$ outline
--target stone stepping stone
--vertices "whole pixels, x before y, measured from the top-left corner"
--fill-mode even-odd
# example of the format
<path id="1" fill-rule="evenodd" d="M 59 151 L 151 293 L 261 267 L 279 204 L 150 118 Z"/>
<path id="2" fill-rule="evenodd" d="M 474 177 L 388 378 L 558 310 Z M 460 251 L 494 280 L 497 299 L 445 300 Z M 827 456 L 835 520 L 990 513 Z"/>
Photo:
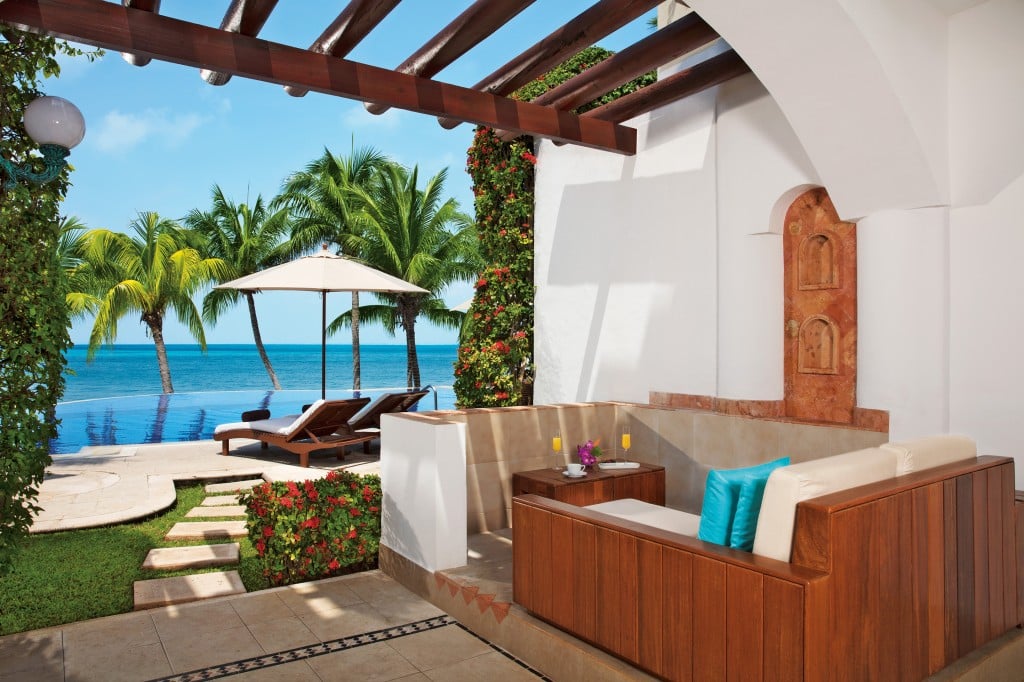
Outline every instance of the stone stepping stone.
<path id="1" fill-rule="evenodd" d="M 209 484 L 205 486 L 205 492 L 209 494 L 212 493 L 235 493 L 248 490 L 257 485 L 261 485 L 266 482 L 262 479 L 253 479 L 249 480 L 237 481 L 230 482 Z"/>
<path id="2" fill-rule="evenodd" d="M 246 517 L 246 507 L 241 505 L 235 506 L 227 506 L 209 507 L 197 506 L 190 510 L 185 516 L 186 518 L 233 517 Z"/>
<path id="3" fill-rule="evenodd" d="M 230 494 L 226 495 L 216 495 L 205 498 L 201 503 L 201 506 L 210 506 L 237 505 L 239 502 L 239 495 L 235 494 Z"/>
<path id="4" fill-rule="evenodd" d="M 229 571 L 138 581 L 134 581 L 134 609 L 138 611 L 157 607 L 190 602 L 211 598 L 246 593 L 245 588 L 237 571 Z"/>
<path id="5" fill-rule="evenodd" d="M 164 540 L 206 539 L 234 537 L 247 537 L 246 521 L 208 521 L 206 522 L 178 522 L 166 533 Z"/>
<path id="6" fill-rule="evenodd" d="M 237 564 L 239 560 L 239 543 L 224 543 L 219 544 L 182 547 L 158 548 L 150 550 L 142 565 L 142 569 L 157 570 L 173 570 L 199 568 L 224 565 Z"/>

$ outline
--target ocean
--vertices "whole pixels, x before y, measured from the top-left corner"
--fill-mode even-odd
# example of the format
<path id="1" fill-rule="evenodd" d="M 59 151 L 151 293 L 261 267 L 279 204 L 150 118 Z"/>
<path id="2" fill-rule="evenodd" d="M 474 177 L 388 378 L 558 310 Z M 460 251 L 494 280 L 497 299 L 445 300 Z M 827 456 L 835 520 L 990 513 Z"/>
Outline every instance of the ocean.
<path id="1" fill-rule="evenodd" d="M 92 363 L 86 363 L 86 344 L 74 346 L 67 354 L 68 371 L 63 402 L 112 397 L 158 394 L 162 391 L 155 350 L 153 344 L 119 345 L 101 348 Z M 273 387 L 253 344 L 210 345 L 204 354 L 196 344 L 170 344 L 167 348 L 172 381 L 176 393 L 208 391 L 269 390 Z M 317 345 L 295 344 L 273 344 L 265 346 L 282 388 L 286 390 L 320 389 L 321 347 Z M 361 384 L 364 389 L 402 387 L 406 386 L 406 354 L 404 345 L 361 345 Z M 454 383 L 453 365 L 457 355 L 457 345 L 427 345 L 417 347 L 422 384 L 450 386 Z M 327 346 L 327 389 L 347 390 L 352 388 L 352 368 L 351 345 Z"/>
<path id="2" fill-rule="evenodd" d="M 58 437 L 50 442 L 50 452 L 56 455 L 74 453 L 87 446 L 125 445 L 210 439 L 217 424 L 238 421 L 244 410 L 267 408 L 275 416 L 299 413 L 303 406 L 320 397 L 320 345 L 267 345 L 267 351 L 283 389 L 275 392 L 254 345 L 212 345 L 204 353 L 195 345 L 168 345 L 168 357 L 175 394 L 162 394 L 154 346 L 142 344 L 102 348 L 92 363 L 87 363 L 85 346 L 72 348 L 68 353 L 68 370 L 64 399 L 56 408 L 60 424 Z M 372 399 L 387 389 L 400 389 L 406 386 L 406 357 L 404 345 L 362 345 L 361 350 L 361 395 Z M 432 385 L 436 390 L 419 402 L 418 410 L 453 408 L 453 366 L 458 350 L 455 345 L 431 345 L 417 347 L 422 385 Z M 351 345 L 331 345 L 327 353 L 327 398 L 352 398 Z"/>

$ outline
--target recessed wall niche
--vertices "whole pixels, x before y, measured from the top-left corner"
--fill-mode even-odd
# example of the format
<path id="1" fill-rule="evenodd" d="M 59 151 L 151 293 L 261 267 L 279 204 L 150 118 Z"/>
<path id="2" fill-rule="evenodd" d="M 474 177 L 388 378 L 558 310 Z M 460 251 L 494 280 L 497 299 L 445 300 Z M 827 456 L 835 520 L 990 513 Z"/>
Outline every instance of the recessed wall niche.
<path id="1" fill-rule="evenodd" d="M 805 320 L 799 331 L 798 364 L 798 372 L 806 374 L 836 374 L 838 370 L 838 350 L 840 343 L 838 326 L 826 316 L 818 315 Z"/>
<path id="2" fill-rule="evenodd" d="M 802 242 L 799 249 L 798 264 L 798 286 L 800 290 L 834 289 L 839 288 L 839 274 L 840 270 L 839 257 L 840 250 L 835 236 L 823 231 L 808 235 Z"/>

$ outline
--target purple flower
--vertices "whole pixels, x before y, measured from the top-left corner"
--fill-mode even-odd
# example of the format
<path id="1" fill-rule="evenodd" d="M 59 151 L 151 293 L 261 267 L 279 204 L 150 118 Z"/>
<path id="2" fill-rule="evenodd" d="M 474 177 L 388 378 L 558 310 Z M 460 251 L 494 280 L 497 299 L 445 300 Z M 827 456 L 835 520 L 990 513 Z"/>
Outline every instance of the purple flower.
<path id="1" fill-rule="evenodd" d="M 593 466 L 602 455 L 599 445 L 599 441 L 588 440 L 584 445 L 577 445 L 577 454 L 581 463 L 585 466 Z"/>

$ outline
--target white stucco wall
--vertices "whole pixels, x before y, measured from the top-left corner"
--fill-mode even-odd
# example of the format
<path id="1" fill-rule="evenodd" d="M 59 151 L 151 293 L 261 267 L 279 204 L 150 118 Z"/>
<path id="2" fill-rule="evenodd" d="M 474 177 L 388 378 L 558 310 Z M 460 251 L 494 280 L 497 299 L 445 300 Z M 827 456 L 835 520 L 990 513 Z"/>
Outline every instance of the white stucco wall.
<path id="1" fill-rule="evenodd" d="M 844 219 L 858 219 L 859 343 L 858 404 L 888 411 L 894 440 L 949 431 L 973 436 L 983 453 L 1017 457 L 1017 487 L 1024 489 L 1024 433 L 1016 425 L 1024 362 L 1017 348 L 1024 337 L 1024 278 L 1018 276 L 1024 244 L 1024 69 L 1024 4 L 1018 0 L 955 3 L 909 0 L 897 7 L 886 1 L 787 0 L 782 4 L 820 33 L 800 43 L 801 30 L 772 31 L 780 5 L 762 6 L 753 0 L 694 0 L 691 4 L 736 47 L 768 87 L 747 76 L 633 122 L 640 130 L 640 151 L 634 159 L 543 143 L 537 177 L 537 402 L 589 399 L 645 400 L 651 389 L 754 400 L 782 397 L 782 266 L 777 224 L 787 191 L 817 183 L 827 187 Z M 814 78 L 819 54 L 852 49 L 865 59 L 829 73 L 841 87 Z M 837 23 L 830 33 L 814 17 Z"/>

